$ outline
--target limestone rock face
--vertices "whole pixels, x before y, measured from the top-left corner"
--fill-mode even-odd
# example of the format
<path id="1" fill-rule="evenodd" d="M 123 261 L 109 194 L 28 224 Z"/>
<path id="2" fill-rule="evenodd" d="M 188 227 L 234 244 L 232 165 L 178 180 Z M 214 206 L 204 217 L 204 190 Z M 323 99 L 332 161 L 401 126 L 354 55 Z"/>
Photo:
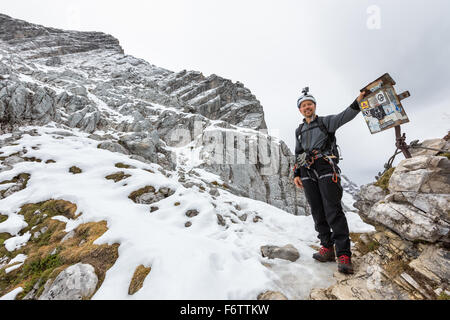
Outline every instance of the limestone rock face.
<path id="1" fill-rule="evenodd" d="M 153 65 L 143 60 L 125 54 L 115 37 L 98 32 L 83 32 L 60 30 L 30 23 L 0 14 L 0 133 L 12 132 L 15 127 L 32 124 L 42 125 L 53 121 L 63 128 L 78 128 L 103 141 L 98 147 L 111 151 L 142 157 L 147 161 L 159 164 L 166 170 L 180 170 L 183 165 L 190 164 L 219 175 L 230 191 L 239 195 L 267 202 L 289 212 L 299 215 L 309 214 L 309 209 L 303 191 L 295 188 L 292 175 L 294 157 L 285 143 L 267 135 L 263 109 L 256 97 L 241 82 L 234 82 L 214 74 L 207 76 L 197 71 L 187 71 L 173 72 Z M 235 158 L 238 148 L 243 156 L 239 159 Z M 221 141 L 214 140 L 214 136 L 222 136 Z M 244 141 L 244 147 L 240 146 L 239 138 Z M 188 180 L 190 172 L 183 179 Z"/>
<path id="2" fill-rule="evenodd" d="M 362 192 L 361 199 L 365 200 L 356 205 L 361 210 L 360 215 L 364 218 L 392 229 L 406 239 L 413 241 L 420 240 L 431 242 L 441 241 L 449 242 L 450 220 L 450 160 L 445 157 L 425 155 L 402 160 L 395 169 L 389 181 L 389 194 L 382 198 L 382 193 L 373 192 L 374 186 L 366 186 L 361 188 Z"/>
<path id="3" fill-rule="evenodd" d="M 450 279 L 450 269 L 449 265 L 450 261 L 450 255 L 449 251 L 441 247 L 428 245 L 423 251 L 420 256 L 408 265 L 417 272 L 421 274 L 428 279 L 435 282 L 439 282 L 443 279 Z"/>
<path id="4" fill-rule="evenodd" d="M 315 300 L 329 300 L 327 299 L 338 300 L 409 300 L 409 296 L 397 285 L 389 281 L 387 277 L 383 274 L 382 268 L 377 266 L 381 263 L 381 258 L 375 254 L 367 254 L 356 266 L 358 271 L 353 275 L 347 277 L 338 273 L 334 273 L 337 283 L 326 290 L 322 289 L 313 289 L 310 294 L 310 299 Z"/>
<path id="5" fill-rule="evenodd" d="M 111 36 L 100 32 L 86 32 L 68 31 L 60 32 L 63 30 L 36 25 L 1 14 L 0 17 L 0 39 L 24 52 L 30 57 L 36 58 L 38 56 L 46 58 L 67 54 L 100 49 L 111 49 L 122 53 L 123 51 L 119 44 L 118 40 Z M 55 65 L 60 63 L 56 57 L 55 59 L 48 59 L 50 65 Z M 41 48 L 41 52 L 36 52 L 36 48 Z"/>
<path id="6" fill-rule="evenodd" d="M 61 272 L 51 284 L 46 284 L 44 291 L 38 300 L 80 300 L 91 296 L 95 291 L 98 280 L 96 273 L 95 275 L 94 267 L 88 264 L 77 263 L 77 264 L 71 266 Z"/>
<path id="7" fill-rule="evenodd" d="M 326 289 L 313 289 L 310 294 L 310 299 L 358 299 L 362 300 L 383 299 L 436 299 L 449 297 L 450 291 L 448 280 L 450 275 L 449 233 L 450 227 L 450 162 L 447 157 L 439 156 L 428 152 L 414 152 L 412 158 L 402 160 L 395 169 L 390 178 L 387 192 L 371 183 L 361 187 L 355 205 L 359 210 L 359 214 L 364 221 L 375 224 L 377 232 L 357 236 L 353 235 L 352 260 L 356 274 L 346 276 L 335 272 L 336 284 Z M 443 148 L 447 140 L 439 139 L 432 139 L 418 145 Z"/>
<path id="8" fill-rule="evenodd" d="M 374 203 L 382 199 L 386 196 L 386 192 L 381 188 L 373 184 L 369 184 L 361 186 L 358 196 L 361 200 L 363 200 L 367 201 L 371 203 Z"/>
<path id="9" fill-rule="evenodd" d="M 402 160 L 395 169 L 389 181 L 389 188 L 390 192 L 402 192 L 407 191 L 424 193 L 445 194 L 450 194 L 450 160 L 445 157 L 424 155 Z"/>
<path id="10" fill-rule="evenodd" d="M 354 275 L 344 275 L 337 272 L 333 275 L 337 282 L 328 288 L 324 289 L 317 288 L 312 290 L 309 298 L 315 300 L 342 300 L 403 300 L 434 299 L 438 298 L 441 292 L 448 292 L 449 255 L 448 250 L 438 245 L 427 245 L 414 243 L 404 239 L 384 227 L 378 232 L 367 234 L 356 241 L 352 258 L 355 271 Z"/>
<path id="11" fill-rule="evenodd" d="M 436 155 L 441 151 L 433 150 L 431 149 L 435 149 L 447 151 L 450 150 L 450 142 L 444 139 L 438 138 L 434 139 L 429 139 L 425 140 L 420 143 L 418 143 L 416 148 L 411 148 L 409 149 L 412 156 L 412 157 L 416 157 L 422 155 Z M 429 148 L 430 149 L 425 149 L 425 148 Z M 418 147 L 423 147 L 421 148 Z"/>
<path id="12" fill-rule="evenodd" d="M 432 242 L 440 240 L 447 236 L 450 226 L 448 221 L 441 219 L 438 211 L 433 209 L 429 212 L 425 212 L 409 204 L 401 204 L 394 202 L 377 202 L 371 209 L 367 217 L 385 225 L 389 225 L 391 229 L 402 235 L 405 238 L 409 240 L 422 240 Z M 448 207 L 450 197 L 446 196 L 446 202 Z"/>

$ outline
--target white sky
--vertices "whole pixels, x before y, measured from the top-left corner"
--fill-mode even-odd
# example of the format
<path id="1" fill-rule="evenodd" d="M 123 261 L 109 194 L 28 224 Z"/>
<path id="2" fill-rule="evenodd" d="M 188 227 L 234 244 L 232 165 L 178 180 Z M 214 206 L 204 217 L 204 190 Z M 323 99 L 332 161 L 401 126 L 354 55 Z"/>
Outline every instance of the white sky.
<path id="1" fill-rule="evenodd" d="M 293 152 L 295 143 L 294 132 L 302 118 L 296 107 L 296 101 L 303 87 L 308 86 L 317 101 L 317 114 L 326 115 L 340 112 L 351 103 L 363 86 L 387 72 L 395 79 L 397 93 L 409 90 L 412 96 L 402 102 L 411 123 L 401 125 L 408 142 L 418 139 L 443 137 L 450 128 L 450 61 L 450 22 L 445 16 L 450 10 L 450 4 L 447 0 L 421 1 L 380 0 L 302 1 L 233 0 L 221 1 L 208 0 L 96 1 L 43 1 L 15 1 L 2 2 L 0 12 L 27 21 L 51 27 L 88 31 L 102 31 L 118 38 L 125 52 L 172 71 L 197 70 L 207 76 L 213 73 L 242 83 L 253 92 L 264 108 L 265 118 L 270 132 L 284 140 Z M 360 113 L 355 119 L 338 130 L 337 136 L 344 160 L 340 163 L 343 173 L 358 184 L 370 183 L 396 149 L 394 129 L 371 135 Z M 404 157 L 398 154 L 395 164 Z"/>

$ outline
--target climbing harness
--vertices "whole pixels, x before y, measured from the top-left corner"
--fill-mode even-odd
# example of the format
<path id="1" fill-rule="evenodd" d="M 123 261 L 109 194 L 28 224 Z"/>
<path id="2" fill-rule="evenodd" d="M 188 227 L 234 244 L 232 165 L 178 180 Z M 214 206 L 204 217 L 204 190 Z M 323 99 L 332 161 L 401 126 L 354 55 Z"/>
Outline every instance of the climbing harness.
<path id="1" fill-rule="evenodd" d="M 336 163 L 339 163 L 339 160 L 342 160 L 340 149 L 341 148 L 337 145 L 336 140 L 335 132 L 329 132 L 323 122 L 323 117 L 318 116 L 317 119 L 317 125 L 314 125 L 304 130 L 303 131 L 303 127 L 304 123 L 301 123 L 298 128 L 298 129 L 300 133 L 298 139 L 301 139 L 300 135 L 303 134 L 308 131 L 318 127 L 327 137 L 327 139 L 326 143 L 322 146 L 321 151 L 326 150 L 330 150 L 331 152 L 335 157 Z M 300 155 L 302 154 L 301 152 Z"/>
<path id="2" fill-rule="evenodd" d="M 332 159 L 332 156 L 324 156 L 323 158 L 330 164 L 333 170 L 332 179 L 333 182 L 336 183 L 338 182 L 338 173 L 336 171 L 336 167 Z"/>
<path id="3" fill-rule="evenodd" d="M 307 152 L 301 154 L 297 157 L 297 161 L 293 168 L 294 172 L 298 167 L 302 166 L 308 169 L 310 169 L 306 171 L 309 177 L 300 178 L 303 180 L 308 180 L 310 179 L 317 182 L 320 178 L 321 179 L 325 177 L 331 176 L 334 183 L 338 183 L 339 172 L 340 172 L 338 167 L 336 171 L 336 166 L 333 160 L 337 157 L 333 155 L 325 155 L 321 153 L 320 154 L 317 150 L 313 150 L 313 151 L 309 153 L 309 157 Z M 322 158 L 332 167 L 333 173 L 326 174 L 319 176 L 316 170 L 311 167 L 318 158 Z M 311 169 L 315 176 L 315 178 L 311 177 L 310 172 Z"/>

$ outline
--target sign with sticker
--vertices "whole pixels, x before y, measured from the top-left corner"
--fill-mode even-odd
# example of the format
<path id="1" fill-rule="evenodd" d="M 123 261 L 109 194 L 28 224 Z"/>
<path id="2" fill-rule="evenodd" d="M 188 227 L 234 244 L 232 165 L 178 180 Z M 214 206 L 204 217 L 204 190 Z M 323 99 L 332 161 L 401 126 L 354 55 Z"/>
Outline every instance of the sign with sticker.
<path id="1" fill-rule="evenodd" d="M 387 73 L 360 90 L 362 91 L 369 91 L 366 95 L 364 101 L 360 102 L 360 106 L 364 119 L 372 134 L 409 122 L 409 120 L 400 101 L 404 98 L 404 93 L 397 95 L 393 86 L 395 85 L 395 82 Z M 407 97 L 409 96 L 409 92 L 407 92 Z"/>
<path id="2" fill-rule="evenodd" d="M 381 91 L 377 93 L 376 92 L 375 98 L 376 96 L 377 102 L 381 105 L 382 105 L 387 102 L 387 101 L 386 97 L 382 91 Z"/>
<path id="3" fill-rule="evenodd" d="M 369 106 L 368 101 L 362 101 L 361 103 L 361 107 L 362 109 L 366 109 L 370 107 Z"/>
<path id="4" fill-rule="evenodd" d="M 375 107 L 379 105 L 378 101 L 375 96 L 373 96 L 373 95 L 369 97 L 368 100 L 370 107 Z"/>
<path id="5" fill-rule="evenodd" d="M 394 109 L 392 105 L 390 104 L 388 105 L 383 106 L 384 111 L 386 115 L 389 115 L 393 113 L 394 111 Z"/>

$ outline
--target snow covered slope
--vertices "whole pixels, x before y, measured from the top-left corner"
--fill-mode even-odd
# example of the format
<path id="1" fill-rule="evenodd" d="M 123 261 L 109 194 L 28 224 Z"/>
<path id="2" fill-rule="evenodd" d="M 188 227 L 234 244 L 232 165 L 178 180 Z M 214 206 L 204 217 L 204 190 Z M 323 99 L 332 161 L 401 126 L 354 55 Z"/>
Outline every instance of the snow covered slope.
<path id="1" fill-rule="evenodd" d="M 15 133 L 15 141 L 10 133 L 2 136 L 1 156 L 5 159 L 17 158 L 11 168 L 4 167 L 0 175 L 0 181 L 8 181 L 22 172 L 30 175 L 25 188 L 11 194 L 0 201 L 0 213 L 9 217 L 0 224 L 0 233 L 7 232 L 13 236 L 4 241 L 10 253 L 31 254 L 22 250 L 34 237 L 35 229 L 22 234 L 27 224 L 19 213 L 21 205 L 55 199 L 62 199 L 76 204 L 75 218 L 51 217 L 65 224 L 64 234 L 68 234 L 82 224 L 106 220 L 108 230 L 96 240 L 95 245 L 119 243 L 118 257 L 92 299 L 256 299 L 258 294 L 267 290 L 280 291 L 290 299 L 306 298 L 311 288 L 328 286 L 336 265 L 320 265 L 311 258 L 314 249 L 310 245 L 318 245 L 311 216 L 296 216 L 259 201 L 237 196 L 225 190 L 211 194 L 211 180 L 220 183 L 220 177 L 202 170 L 197 170 L 198 175 L 189 177 L 195 185 L 186 189 L 177 179 L 177 171 L 167 173 L 157 164 L 135 160 L 126 155 L 97 148 L 98 141 L 88 138 L 88 134 L 77 129 L 63 130 L 52 123 L 46 126 L 24 127 L 22 133 Z M 290 243 L 300 252 L 300 258 L 294 262 L 261 256 L 260 247 L 267 244 L 283 246 Z M 132 192 L 149 185 L 157 192 L 163 188 L 173 190 L 172 195 L 151 204 L 136 203 L 128 197 Z M 140 265 L 152 268 L 140 291 L 131 296 L 127 293 L 135 268 Z M 373 228 L 362 223 L 356 214 L 348 215 L 351 232 L 369 231 Z M 129 176 L 117 182 L 104 178 L 120 170 Z M 69 171 L 74 165 L 82 172 L 75 174 Z M 196 216 L 189 217 L 185 214 L 196 209 Z M 20 161 L 25 156 L 36 161 Z M 157 206 L 158 210 L 151 212 L 150 206 Z"/>

